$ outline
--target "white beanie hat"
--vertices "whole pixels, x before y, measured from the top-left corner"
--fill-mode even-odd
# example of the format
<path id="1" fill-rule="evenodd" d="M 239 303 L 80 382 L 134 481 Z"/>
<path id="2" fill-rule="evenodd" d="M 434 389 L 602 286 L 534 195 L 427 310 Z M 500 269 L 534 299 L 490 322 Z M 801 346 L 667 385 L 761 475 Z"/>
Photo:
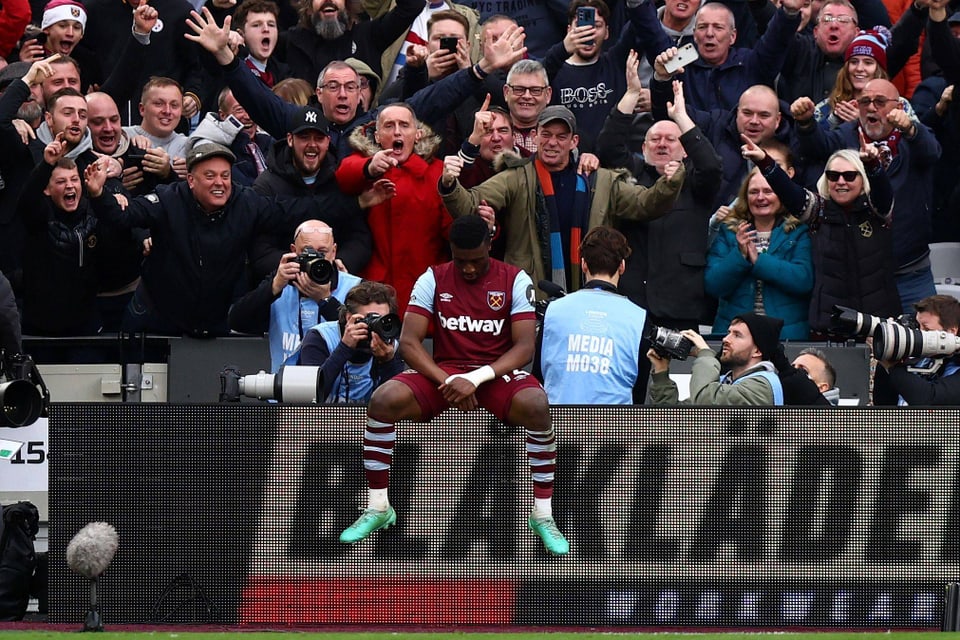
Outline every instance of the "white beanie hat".
<path id="1" fill-rule="evenodd" d="M 83 5 L 73 0 L 53 0 L 46 5 L 42 16 L 41 29 L 45 29 L 63 20 L 70 20 L 79 22 L 81 26 L 81 30 L 85 30 L 87 18 L 87 14 Z"/>

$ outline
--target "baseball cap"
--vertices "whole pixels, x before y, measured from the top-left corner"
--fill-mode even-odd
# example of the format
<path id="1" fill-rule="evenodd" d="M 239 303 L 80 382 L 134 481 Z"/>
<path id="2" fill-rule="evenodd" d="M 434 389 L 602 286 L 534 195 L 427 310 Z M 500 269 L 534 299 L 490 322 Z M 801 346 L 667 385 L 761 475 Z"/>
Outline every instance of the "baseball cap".
<path id="1" fill-rule="evenodd" d="M 577 120 L 572 111 L 558 104 L 554 104 L 544 109 L 537 121 L 537 126 L 542 126 L 550 122 L 557 120 L 561 121 L 570 129 L 570 133 L 577 133 Z"/>
<path id="2" fill-rule="evenodd" d="M 0 90 L 4 89 L 15 80 L 22 78 L 31 67 L 31 62 L 20 62 L 10 63 L 0 71 Z"/>
<path id="3" fill-rule="evenodd" d="M 198 163 L 207 159 L 215 157 L 222 157 L 228 159 L 232 164 L 236 159 L 235 155 L 226 147 L 216 143 L 205 141 L 201 141 L 191 148 L 186 158 L 187 168 L 189 171 Z"/>
<path id="4" fill-rule="evenodd" d="M 380 75 L 373 71 L 371 67 L 364 62 L 356 58 L 351 58 L 344 59 L 344 62 L 352 68 L 362 77 L 366 77 L 371 82 L 371 89 L 374 94 L 376 94 L 381 81 Z"/>
<path id="5" fill-rule="evenodd" d="M 955 24 L 960 23 L 960 11 L 957 11 L 950 16 L 947 21 L 950 24 Z"/>
<path id="6" fill-rule="evenodd" d="M 296 134 L 308 130 L 316 130 L 328 136 L 329 123 L 323 115 L 322 111 L 313 106 L 308 105 L 300 108 L 292 120 L 291 127 L 291 133 Z"/>

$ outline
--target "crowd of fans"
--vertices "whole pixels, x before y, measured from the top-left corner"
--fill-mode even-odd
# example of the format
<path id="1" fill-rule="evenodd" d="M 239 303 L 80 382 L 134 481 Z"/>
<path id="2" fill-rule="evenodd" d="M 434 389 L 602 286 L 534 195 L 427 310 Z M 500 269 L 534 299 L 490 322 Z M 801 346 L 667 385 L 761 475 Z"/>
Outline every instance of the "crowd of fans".
<path id="1" fill-rule="evenodd" d="M 960 68 L 960 17 L 945 0 L 745 0 L 664 0 L 594 0 L 505 2 L 293 0 L 149 0 L 53 0 L 49 3 L 3 0 L 0 19 L 0 266 L 18 295 L 24 335 L 68 336 L 125 330 L 211 336 L 281 327 L 295 336 L 276 345 L 274 366 L 291 355 L 315 322 L 304 325 L 296 299 L 311 299 L 313 318 L 336 317 L 338 282 L 315 288 L 294 266 L 304 249 L 321 249 L 341 273 L 394 286 L 401 316 L 416 278 L 429 266 L 449 259 L 447 233 L 454 216 L 480 215 L 489 225 L 494 255 L 570 292 L 583 286 L 577 249 L 581 235 L 601 224 L 621 229 L 632 250 L 618 288 L 646 310 L 651 324 L 682 330 L 711 324 L 715 334 L 726 334 L 732 319 L 754 312 L 784 319 L 780 339 L 825 338 L 833 303 L 888 318 L 935 293 L 927 244 L 960 238 L 960 164 L 954 161 L 960 118 L 952 99 Z M 292 317 L 278 320 L 266 307 L 281 300 Z M 697 58 L 680 67 L 675 60 L 690 42 Z"/>

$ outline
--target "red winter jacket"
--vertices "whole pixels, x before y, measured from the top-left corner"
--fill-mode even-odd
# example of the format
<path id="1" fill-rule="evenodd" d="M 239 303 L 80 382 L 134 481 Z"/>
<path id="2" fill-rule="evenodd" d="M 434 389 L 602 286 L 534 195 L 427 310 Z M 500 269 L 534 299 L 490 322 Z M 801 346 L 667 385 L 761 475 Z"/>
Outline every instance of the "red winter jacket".
<path id="1" fill-rule="evenodd" d="M 390 284 L 396 288 L 399 311 L 402 318 L 416 279 L 430 266 L 449 260 L 448 230 L 452 220 L 439 195 L 437 185 L 443 169 L 442 161 L 432 157 L 440 140 L 425 126 L 424 132 L 416 146 L 414 154 L 401 165 L 390 169 L 383 177 L 393 181 L 396 186 L 396 195 L 391 199 L 369 209 L 368 222 L 373 240 L 373 254 L 366 268 L 361 274 L 364 278 Z M 349 195 L 357 195 L 374 184 L 364 173 L 364 168 L 379 147 L 362 129 L 353 131 L 350 142 L 358 151 L 342 161 L 335 175 L 342 191 Z"/>

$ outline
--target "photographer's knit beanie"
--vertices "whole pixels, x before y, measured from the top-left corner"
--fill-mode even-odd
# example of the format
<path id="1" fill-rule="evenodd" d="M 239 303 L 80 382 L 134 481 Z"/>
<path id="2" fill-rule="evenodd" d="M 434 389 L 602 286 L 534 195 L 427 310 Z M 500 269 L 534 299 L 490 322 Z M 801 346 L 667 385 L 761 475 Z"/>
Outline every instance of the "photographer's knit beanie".
<path id="1" fill-rule="evenodd" d="M 772 360 L 778 348 L 780 341 L 780 332 L 783 326 L 783 319 L 757 314 L 752 312 L 739 315 L 733 318 L 732 322 L 740 321 L 748 326 L 754 343 L 761 352 L 764 360 Z"/>

